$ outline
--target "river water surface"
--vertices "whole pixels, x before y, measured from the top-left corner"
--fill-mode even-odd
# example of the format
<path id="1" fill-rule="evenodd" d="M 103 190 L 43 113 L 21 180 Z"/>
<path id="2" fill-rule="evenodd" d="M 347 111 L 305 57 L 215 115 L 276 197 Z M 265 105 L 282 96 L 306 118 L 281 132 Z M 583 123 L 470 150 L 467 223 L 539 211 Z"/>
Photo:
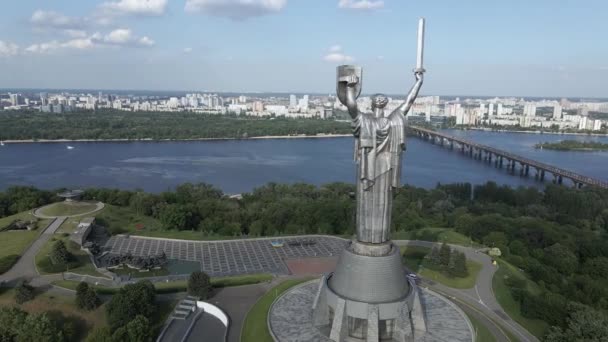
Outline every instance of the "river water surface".
<path id="1" fill-rule="evenodd" d="M 111 142 L 89 143 L 68 143 L 75 149 L 67 149 L 67 143 L 39 143 L 7 144 L 0 148 L 0 190 L 12 185 L 29 185 L 49 189 L 61 187 L 76 188 L 94 186 L 144 190 L 154 192 L 164 191 L 184 182 L 204 182 L 212 184 L 229 193 L 245 192 L 269 182 L 305 182 L 319 185 L 330 182 L 354 182 L 355 170 L 353 159 L 353 137 L 335 138 L 234 140 L 185 142 L 143 142 L 123 143 Z M 540 185 L 532 179 L 509 175 L 505 171 L 413 137 L 408 139 L 408 149 L 404 156 L 403 182 L 422 187 L 433 187 L 438 183 L 470 182 L 477 184 L 492 180 L 500 184 L 519 185 Z M 449 130 L 450 134 L 502 149 L 592 177 L 608 180 L 608 152 L 564 152 L 534 149 L 534 145 L 540 142 L 570 139 L 599 141 L 608 143 L 608 137 L 597 137 Z"/>

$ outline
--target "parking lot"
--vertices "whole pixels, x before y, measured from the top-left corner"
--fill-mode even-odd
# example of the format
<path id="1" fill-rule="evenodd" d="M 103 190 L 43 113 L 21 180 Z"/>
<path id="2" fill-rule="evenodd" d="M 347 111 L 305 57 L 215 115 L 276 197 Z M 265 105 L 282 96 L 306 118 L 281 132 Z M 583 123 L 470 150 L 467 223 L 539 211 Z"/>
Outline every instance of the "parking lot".
<path id="1" fill-rule="evenodd" d="M 130 236 L 113 236 L 106 243 L 104 249 L 113 254 L 119 254 L 130 253 L 137 256 L 157 255 L 163 252 L 171 259 L 200 262 L 202 270 L 212 276 L 224 276 L 259 273 L 290 274 L 284 260 L 314 257 L 329 257 L 339 255 L 346 245 L 348 241 L 340 238 L 327 236 L 301 237 L 294 237 L 275 239 L 246 239 L 230 241 L 196 241 L 157 239 Z M 280 247 L 273 247 L 270 241 L 279 241 L 284 244 Z"/>

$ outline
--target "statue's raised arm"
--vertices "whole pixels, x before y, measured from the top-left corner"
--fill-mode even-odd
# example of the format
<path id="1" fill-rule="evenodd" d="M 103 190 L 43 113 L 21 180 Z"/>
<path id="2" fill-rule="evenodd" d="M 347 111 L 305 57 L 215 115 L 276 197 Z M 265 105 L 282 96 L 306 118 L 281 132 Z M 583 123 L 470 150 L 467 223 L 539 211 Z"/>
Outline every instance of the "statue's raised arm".
<path id="1" fill-rule="evenodd" d="M 399 114 L 405 116 L 410 109 L 418 95 L 420 89 L 423 83 L 423 71 L 416 70 L 414 74 L 415 74 L 416 82 L 412 87 L 406 98 L 405 102 L 395 109 L 390 115 L 395 115 Z"/>

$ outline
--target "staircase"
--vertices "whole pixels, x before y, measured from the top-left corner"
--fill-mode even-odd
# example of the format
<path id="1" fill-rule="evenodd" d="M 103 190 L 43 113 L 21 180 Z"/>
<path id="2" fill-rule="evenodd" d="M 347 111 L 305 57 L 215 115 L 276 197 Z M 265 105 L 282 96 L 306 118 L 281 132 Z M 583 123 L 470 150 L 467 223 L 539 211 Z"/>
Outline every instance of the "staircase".
<path id="1" fill-rule="evenodd" d="M 197 308 L 196 303 L 197 299 L 191 296 L 187 296 L 187 297 L 180 301 L 176 307 L 172 314 L 172 318 L 179 320 L 184 320 L 188 318 L 191 313 L 196 311 Z"/>

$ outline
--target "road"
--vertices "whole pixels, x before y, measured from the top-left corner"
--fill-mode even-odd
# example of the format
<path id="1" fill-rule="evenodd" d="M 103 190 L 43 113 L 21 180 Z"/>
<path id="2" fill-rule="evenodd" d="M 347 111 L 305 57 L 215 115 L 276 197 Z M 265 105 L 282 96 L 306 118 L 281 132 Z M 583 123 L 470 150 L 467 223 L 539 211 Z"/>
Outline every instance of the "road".
<path id="1" fill-rule="evenodd" d="M 509 341 L 508 337 L 496 323 L 497 322 L 521 341 L 526 342 L 535 342 L 539 340 L 510 318 L 499 305 L 495 298 L 492 287 L 492 279 L 496 270 L 490 257 L 471 248 L 451 244 L 451 247 L 463 252 L 468 259 L 479 263 L 483 266 L 477 277 L 475 287 L 470 289 L 456 289 L 448 287 L 430 280 L 422 279 L 421 286 L 425 286 L 450 298 L 466 312 L 474 316 L 490 329 L 499 342 Z M 0 283 L 14 284 L 22 279 L 31 280 L 34 286 L 48 286 L 53 279 L 48 276 L 39 276 L 35 264 L 35 257 L 44 244 L 48 241 L 59 227 L 65 221 L 66 217 L 57 217 L 45 230 L 27 249 L 15 265 L 7 272 L 0 276 Z M 247 311 L 268 285 L 258 286 L 242 292 L 245 288 L 226 289 L 219 292 L 216 299 L 232 318 L 234 322 L 241 323 Z M 395 244 L 403 246 L 411 245 L 432 248 L 436 243 L 424 241 L 395 240 Z M 236 336 L 240 335 L 238 324 L 229 331 L 229 340 L 234 341 Z M 228 240 L 220 243 L 237 244 L 242 244 L 244 240 Z M 340 238 L 326 236 L 332 241 Z M 284 257 L 277 254 L 277 258 L 282 261 Z M 324 238 L 318 235 L 309 237 Z M 342 238 L 344 242 L 349 241 Z"/>
<path id="2" fill-rule="evenodd" d="M 522 342 L 536 342 L 539 340 L 524 328 L 510 318 L 504 311 L 495 298 L 492 286 L 492 279 L 496 271 L 497 267 L 493 265 L 491 257 L 472 248 L 455 245 L 449 245 L 453 248 L 459 251 L 464 252 L 468 260 L 472 260 L 483 265 L 478 274 L 475 287 L 468 289 L 457 289 L 451 288 L 430 280 L 422 279 L 421 286 L 427 286 L 431 289 L 458 301 L 457 302 L 467 313 L 473 310 L 486 316 L 484 320 L 487 324 L 486 325 L 500 341 L 508 341 L 508 337 L 498 328 L 494 322 L 499 322 Z M 424 241 L 406 240 L 393 240 L 397 245 L 404 246 L 408 245 L 432 248 L 437 243 Z M 477 314 L 476 318 L 482 316 Z M 469 310 L 468 312 L 463 305 Z"/>
<path id="3" fill-rule="evenodd" d="M 50 239 L 58 228 L 62 225 L 66 218 L 67 217 L 58 217 L 53 221 L 25 251 L 14 266 L 8 271 L 0 276 L 0 283 L 5 283 L 10 285 L 14 285 L 21 280 L 25 280 L 29 281 L 40 278 L 35 265 L 35 257 L 44 244 Z"/>

